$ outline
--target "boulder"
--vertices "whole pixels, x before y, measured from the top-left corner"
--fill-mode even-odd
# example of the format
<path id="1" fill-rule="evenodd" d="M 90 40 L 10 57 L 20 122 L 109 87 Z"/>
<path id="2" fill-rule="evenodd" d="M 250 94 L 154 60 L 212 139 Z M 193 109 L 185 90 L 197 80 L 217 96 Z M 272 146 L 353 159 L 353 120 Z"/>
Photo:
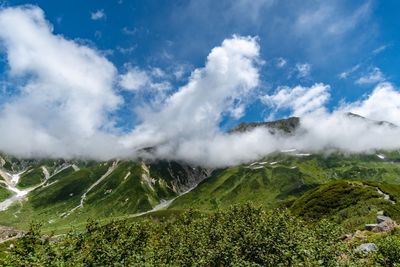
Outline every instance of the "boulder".
<path id="1" fill-rule="evenodd" d="M 377 251 L 378 248 L 377 247 L 374 243 L 366 243 L 362 244 L 356 248 L 356 251 L 362 252 L 366 252 Z"/>
<path id="2" fill-rule="evenodd" d="M 378 215 L 377 218 L 377 222 L 378 224 L 384 222 L 384 221 L 388 221 L 388 220 L 392 221 L 393 220 L 389 217 L 381 215 Z"/>
<path id="3" fill-rule="evenodd" d="M 366 230 L 371 231 L 378 233 L 385 232 L 393 230 L 397 226 L 396 222 L 389 217 L 388 216 L 378 215 L 377 218 L 377 224 L 366 224 L 365 227 Z"/>
<path id="4" fill-rule="evenodd" d="M 366 224 L 365 226 L 365 230 L 372 231 L 379 225 L 377 224 Z"/>
<path id="5" fill-rule="evenodd" d="M 386 220 L 378 224 L 372 231 L 379 233 L 380 232 L 387 232 L 392 230 L 397 226 L 396 222 L 390 219 L 388 220 Z"/>

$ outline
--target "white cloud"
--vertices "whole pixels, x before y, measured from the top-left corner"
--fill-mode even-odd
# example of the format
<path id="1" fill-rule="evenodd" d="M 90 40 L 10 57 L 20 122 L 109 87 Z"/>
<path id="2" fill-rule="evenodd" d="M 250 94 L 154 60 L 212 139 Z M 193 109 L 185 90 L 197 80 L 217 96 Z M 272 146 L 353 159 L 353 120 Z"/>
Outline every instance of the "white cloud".
<path id="1" fill-rule="evenodd" d="M 286 66 L 287 62 L 287 60 L 281 57 L 277 59 L 276 64 L 277 68 L 284 68 L 282 67 Z"/>
<path id="2" fill-rule="evenodd" d="M 376 55 L 381 53 L 387 49 L 388 47 L 388 45 L 383 45 L 373 50 L 373 54 Z"/>
<path id="3" fill-rule="evenodd" d="M 8 8 L 0 11 L 0 39 L 7 55 L 9 67 L 9 74 L 14 81 L 19 80 L 23 82 L 12 86 L 18 87 L 21 93 L 13 97 L 0 108 L 0 127 L 2 131 L 0 142 L 0 149 L 16 154 L 25 155 L 90 156 L 100 158 L 105 156 L 104 151 L 100 151 L 96 142 L 103 142 L 104 147 L 110 146 L 110 154 L 115 153 L 112 135 L 103 133 L 100 129 L 112 129 L 113 122 L 109 120 L 108 114 L 117 108 L 122 100 L 112 89 L 114 79 L 116 75 L 116 70 L 112 64 L 98 52 L 92 49 L 68 40 L 52 33 L 52 26 L 45 21 L 43 11 L 38 8 L 30 6 L 15 8 Z"/>
<path id="4" fill-rule="evenodd" d="M 135 35 L 138 31 L 138 29 L 136 28 L 131 29 L 127 27 L 124 27 L 122 30 L 122 32 L 126 35 Z"/>
<path id="5" fill-rule="evenodd" d="M 167 76 L 165 72 L 161 69 L 157 67 L 155 67 L 151 69 L 151 72 L 152 76 L 159 78 L 165 78 Z"/>
<path id="6" fill-rule="evenodd" d="M 302 118 L 299 134 L 285 140 L 287 146 L 310 152 L 326 152 L 338 150 L 343 152 L 352 153 L 372 153 L 377 149 L 395 149 L 400 148 L 400 141 L 398 137 L 400 130 L 386 125 L 378 126 L 373 122 L 361 118 L 349 116 L 341 110 L 330 113 L 312 113 Z"/>
<path id="7" fill-rule="evenodd" d="M 371 119 L 381 121 L 386 121 L 394 123 L 400 126 L 400 93 L 396 90 L 392 84 L 388 83 L 379 83 L 374 90 L 366 99 L 347 104 L 342 107 L 342 109 L 350 111 Z"/>
<path id="8" fill-rule="evenodd" d="M 130 68 L 125 74 L 121 75 L 120 74 L 120 79 L 119 83 L 121 87 L 127 90 L 133 91 L 142 89 L 144 86 L 150 82 L 150 79 L 146 72 L 137 68 Z"/>
<path id="9" fill-rule="evenodd" d="M 339 74 L 339 78 L 342 79 L 346 79 L 360 68 L 360 66 L 362 65 L 358 64 L 354 66 L 349 70 L 345 71 Z"/>
<path id="10" fill-rule="evenodd" d="M 357 79 L 355 83 L 361 85 L 370 84 L 374 84 L 385 81 L 385 77 L 384 75 L 379 68 L 375 67 L 368 73 L 364 76 L 363 76 L 358 79 Z"/>
<path id="11" fill-rule="evenodd" d="M 321 151 L 327 149 L 339 149 L 346 152 L 364 152 L 376 149 L 387 149 L 400 148 L 400 129 L 384 125 L 379 127 L 373 122 L 345 115 L 349 111 L 377 120 L 385 120 L 400 124 L 400 92 L 390 83 L 380 83 L 371 94 L 362 100 L 345 104 L 331 113 L 327 108 L 330 86 L 320 83 L 312 86 L 280 87 L 276 93 L 262 98 L 263 103 L 275 111 L 286 109 L 293 115 L 302 116 L 300 132 L 292 136 L 273 135 L 266 129 L 256 129 L 247 133 L 227 134 L 218 127 L 225 116 L 239 118 L 244 115 L 251 97 L 259 86 L 260 56 L 258 38 L 234 36 L 211 50 L 203 67 L 195 69 L 191 74 L 187 83 L 155 105 L 149 104 L 136 109 L 139 123 L 133 131 L 125 135 L 115 128 L 113 118 L 115 110 L 121 107 L 122 99 L 113 88 L 119 82 L 121 86 L 135 94 L 149 90 L 153 93 L 163 91 L 167 85 L 162 83 L 166 73 L 156 67 L 145 70 L 129 66 L 125 73 L 118 75 L 115 67 L 98 51 L 54 34 L 41 9 L 29 6 L 0 10 L 0 35 L 1 47 L 7 58 L 10 79 L 3 83 L 7 87 L 13 81 L 13 88 L 6 88 L 6 92 L 14 89 L 16 94 L 0 102 L 0 150 L 20 156 L 73 157 L 86 157 L 98 159 L 108 159 L 114 157 L 152 157 L 161 159 L 182 160 L 195 164 L 213 167 L 227 166 L 254 160 L 269 153 L 290 148 L 308 151 Z M 139 149 L 154 146 L 154 153 L 147 154 Z"/>
<path id="12" fill-rule="evenodd" d="M 257 86 L 259 77 L 257 65 L 259 54 L 259 47 L 255 38 L 234 36 L 233 38 L 224 40 L 221 46 L 214 48 L 208 56 L 205 67 L 193 71 L 188 83 L 168 98 L 160 109 L 152 112 L 148 110 L 140 115 L 144 123 L 136 128 L 130 137 L 126 138 L 126 144 L 138 147 L 161 146 L 160 150 L 164 150 L 163 156 L 172 155 L 179 150 L 180 142 L 209 137 L 219 133 L 219 124 L 223 113 L 235 109 L 237 100 L 246 95 Z"/>
<path id="13" fill-rule="evenodd" d="M 293 115 L 301 117 L 309 113 L 313 113 L 325 110 L 325 106 L 330 96 L 329 92 L 330 88 L 328 85 L 320 84 L 316 84 L 311 87 L 307 88 L 308 87 L 297 86 L 293 88 L 285 87 L 279 87 L 277 91 L 274 95 L 267 95 L 262 97 L 261 100 L 264 104 L 272 108 L 276 111 L 287 109 L 291 110 Z"/>
<path id="14" fill-rule="evenodd" d="M 153 68 L 148 71 L 143 70 L 137 67 L 128 66 L 127 71 L 123 74 L 119 75 L 119 85 L 124 89 L 130 91 L 136 91 L 145 90 L 152 91 L 150 90 L 161 92 L 171 89 L 171 85 L 167 80 L 161 80 L 167 77 L 164 71 L 158 68 Z"/>
<path id="15" fill-rule="evenodd" d="M 274 0 L 237 0 L 232 2 L 231 6 L 228 8 L 227 12 L 235 14 L 237 18 L 242 19 L 246 18 L 251 20 L 254 23 L 259 20 L 260 16 L 262 16 L 263 12 L 262 11 L 271 7 L 276 1 Z"/>
<path id="16" fill-rule="evenodd" d="M 307 35 L 320 35 L 319 37 L 325 35 L 336 36 L 346 34 L 355 28 L 360 23 L 367 18 L 371 11 L 371 5 L 370 1 L 368 1 L 356 9 L 355 11 L 348 15 L 340 14 L 342 12 L 333 3 L 318 5 L 316 8 L 307 10 L 306 12 L 300 13 L 294 25 L 296 33 L 300 35 L 306 34 Z"/>
<path id="17" fill-rule="evenodd" d="M 136 46 L 125 47 L 117 46 L 116 50 L 117 49 L 121 54 L 127 55 L 132 53 L 136 48 Z"/>
<path id="18" fill-rule="evenodd" d="M 94 20 L 98 20 L 105 19 L 106 17 L 106 15 L 103 9 L 102 9 L 91 13 L 91 19 Z"/>
<path id="19" fill-rule="evenodd" d="M 298 63 L 297 63 L 295 67 L 295 71 L 297 72 L 297 77 L 300 78 L 306 78 L 310 75 L 311 69 L 311 65 L 307 63 L 302 63 L 304 64 Z"/>

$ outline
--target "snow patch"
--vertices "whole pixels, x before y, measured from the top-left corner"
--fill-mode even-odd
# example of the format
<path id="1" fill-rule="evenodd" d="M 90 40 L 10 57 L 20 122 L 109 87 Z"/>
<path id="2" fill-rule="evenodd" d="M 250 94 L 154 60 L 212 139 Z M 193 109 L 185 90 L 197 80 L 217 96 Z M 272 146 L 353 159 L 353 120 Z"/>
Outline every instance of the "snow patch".
<path id="1" fill-rule="evenodd" d="M 376 154 L 377 157 L 383 160 L 386 158 L 384 155 L 380 154 Z"/>
<path id="2" fill-rule="evenodd" d="M 130 170 L 125 176 L 123 180 L 126 180 L 131 174 Z"/>

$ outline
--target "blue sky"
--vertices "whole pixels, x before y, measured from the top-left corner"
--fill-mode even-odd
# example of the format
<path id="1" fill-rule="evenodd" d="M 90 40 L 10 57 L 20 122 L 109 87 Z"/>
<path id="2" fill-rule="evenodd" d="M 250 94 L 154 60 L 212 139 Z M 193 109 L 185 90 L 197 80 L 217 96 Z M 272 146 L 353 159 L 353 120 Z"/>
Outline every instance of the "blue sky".
<path id="1" fill-rule="evenodd" d="M 358 112 L 373 119 L 387 120 L 398 123 L 397 105 L 400 59 L 400 42 L 398 12 L 400 5 L 399 1 L 356 0 L 352 1 L 282 0 L 259 0 L 215 1 L 211 0 L 145 1 L 111 0 L 107 1 L 44 1 L 0 0 L 0 41 L 0 127 L 11 124 L 10 139 L 16 131 L 31 132 L 31 143 L 40 144 L 48 150 L 51 144 L 55 146 L 77 138 L 108 140 L 110 147 L 115 147 L 109 139 L 123 136 L 116 142 L 136 148 L 153 145 L 150 139 L 156 139 L 163 144 L 175 139 L 175 148 L 183 143 L 177 140 L 192 140 L 196 129 L 196 137 L 209 138 L 208 134 L 228 129 L 243 121 L 260 121 L 325 112 L 333 114 L 334 110 Z M 0 146 L 0 150 L 13 150 L 6 147 L 13 141 L 4 141 Z M 191 103 L 190 107 L 178 108 L 178 103 Z M 83 144 L 96 147 L 97 142 Z M 22 155 L 27 146 L 20 146 Z M 31 154 L 41 149 L 31 148 Z M 177 119 L 177 123 L 164 124 Z"/>
<path id="2" fill-rule="evenodd" d="M 333 107 L 342 99 L 354 100 L 373 89 L 375 84 L 356 84 L 355 81 L 378 67 L 383 75 L 395 84 L 399 83 L 398 70 L 400 66 L 399 34 L 400 22 L 395 11 L 400 9 L 399 1 L 318 1 L 174 1 L 117 1 L 73 1 L 6 1 L 5 5 L 33 4 L 43 9 L 46 17 L 54 27 L 54 32 L 63 35 L 69 39 L 77 39 L 104 52 L 109 59 L 122 71 L 127 63 L 144 68 L 158 67 L 167 72 L 171 72 L 180 67 L 184 68 L 186 74 L 179 80 L 173 80 L 174 85 L 184 83 L 191 70 L 204 65 L 205 58 L 211 49 L 233 34 L 258 36 L 261 49 L 261 56 L 265 63 L 261 71 L 263 86 L 259 89 L 268 92 L 275 90 L 277 86 L 312 85 L 315 81 L 330 84 L 332 97 L 329 106 Z M 268 117 L 268 110 L 256 101 L 248 108 L 248 114 L 240 120 L 262 120 Z M 310 64 L 310 74 L 300 78 L 295 72 L 296 64 Z M 360 66 L 345 79 L 340 79 L 340 73 L 348 71 L 358 65 Z M 105 13 L 103 17 L 93 21 L 91 14 L 98 11 Z M 277 68 L 275 64 L 280 57 L 287 62 L 283 68 Z M 304 24 L 298 23 L 303 16 Z M 1 70 L 5 69 L 3 60 Z"/>

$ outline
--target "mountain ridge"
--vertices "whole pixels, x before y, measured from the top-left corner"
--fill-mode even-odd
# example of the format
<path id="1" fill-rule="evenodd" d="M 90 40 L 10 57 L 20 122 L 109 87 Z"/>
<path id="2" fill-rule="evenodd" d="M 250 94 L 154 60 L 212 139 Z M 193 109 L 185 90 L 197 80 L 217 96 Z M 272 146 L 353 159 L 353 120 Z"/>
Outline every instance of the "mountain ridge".
<path id="1" fill-rule="evenodd" d="M 33 219 L 39 219 L 44 222 L 46 229 L 65 229 L 65 225 L 81 225 L 87 218 L 106 219 L 113 218 L 134 217 L 154 211 L 164 214 L 172 214 L 192 208 L 205 211 L 226 208 L 233 204 L 250 201 L 268 208 L 289 207 L 304 196 L 311 190 L 341 179 L 346 180 L 378 183 L 376 187 L 383 191 L 386 182 L 396 187 L 400 182 L 399 151 L 378 151 L 367 154 L 347 154 L 336 152 L 311 154 L 293 149 L 274 152 L 255 161 L 229 167 L 213 169 L 198 167 L 183 162 L 160 160 L 114 160 L 99 162 L 90 160 L 40 159 L 21 159 L 3 154 L 0 158 L 0 169 L 4 172 L 0 177 L 0 207 L 4 201 L 13 199 L 12 203 L 0 212 L 0 225 L 15 226 L 25 229 Z M 302 119 L 294 117 L 273 122 L 243 123 L 232 129 L 230 133 L 249 131 L 257 127 L 267 127 L 275 134 L 293 135 L 300 126 Z M 400 211 L 386 208 L 394 213 L 393 217 L 400 220 Z M 360 115 L 348 115 L 351 119 L 365 119 Z M 397 191 L 393 191 L 391 197 L 397 197 Z M 379 207 L 387 207 L 383 202 Z"/>

